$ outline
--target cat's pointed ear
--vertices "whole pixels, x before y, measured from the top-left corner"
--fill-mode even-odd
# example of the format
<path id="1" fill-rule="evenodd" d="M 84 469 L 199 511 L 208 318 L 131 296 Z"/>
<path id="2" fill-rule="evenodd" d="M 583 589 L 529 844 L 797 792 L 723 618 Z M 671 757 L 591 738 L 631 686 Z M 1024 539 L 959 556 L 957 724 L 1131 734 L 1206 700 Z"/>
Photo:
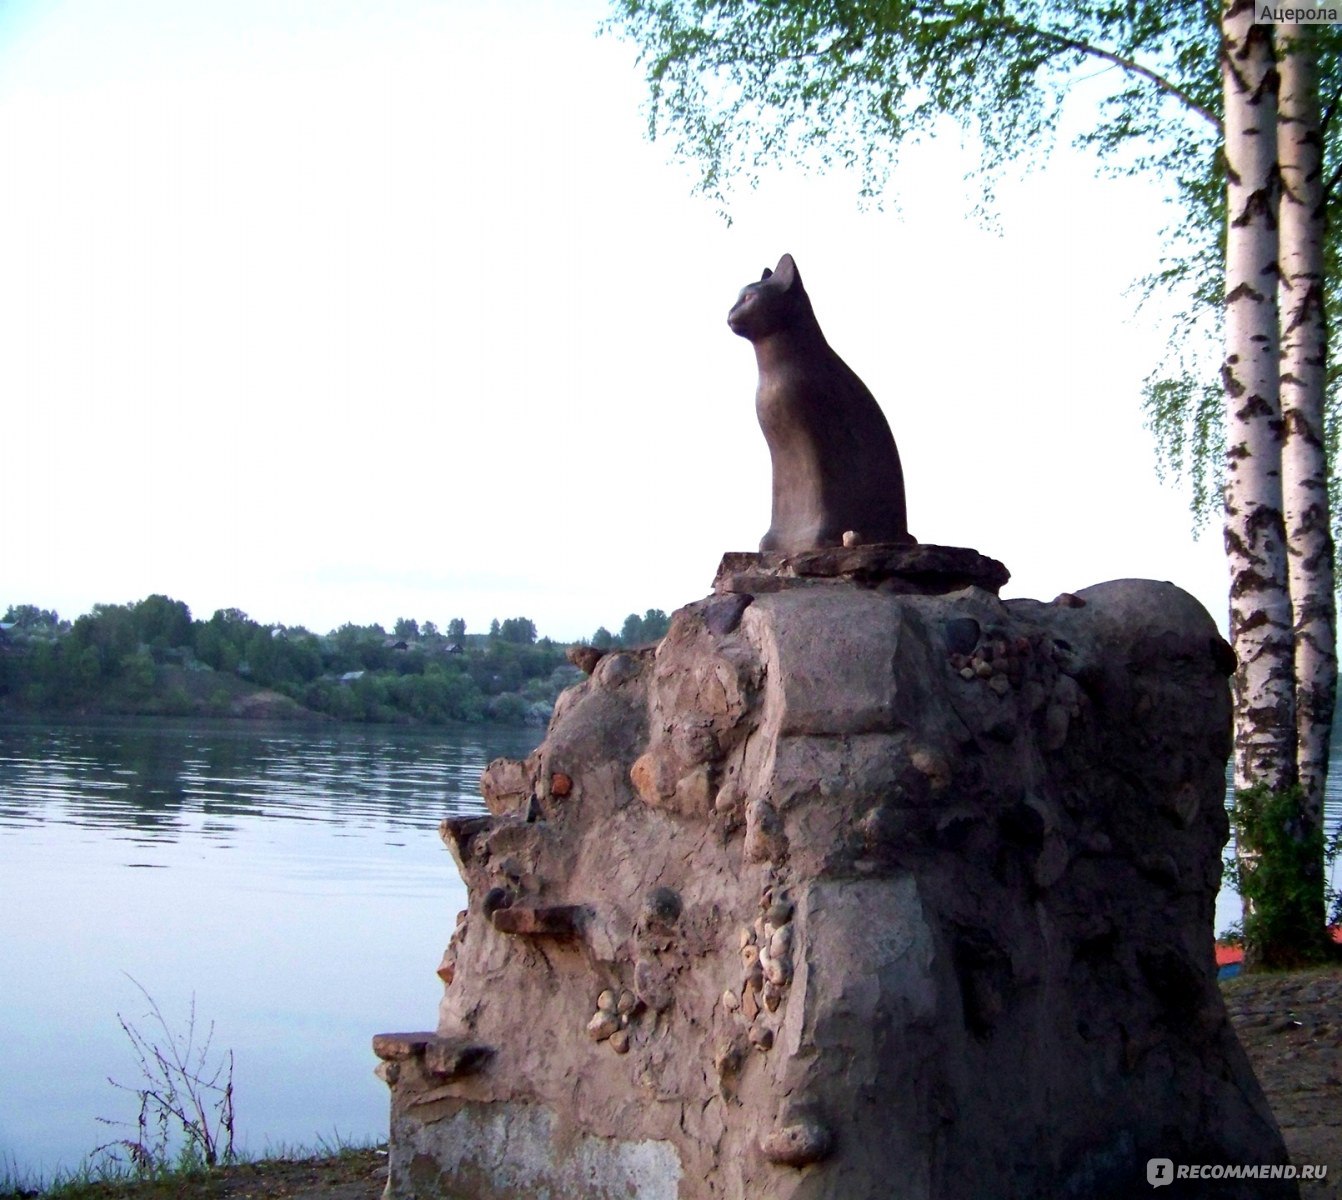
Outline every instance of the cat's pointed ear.
<path id="1" fill-rule="evenodd" d="M 791 254 L 784 254 L 780 259 L 775 269 L 774 274 L 778 282 L 788 289 L 801 286 L 800 276 Z"/>
<path id="2" fill-rule="evenodd" d="M 766 267 L 763 270 L 760 280 L 762 282 L 770 279 L 774 272 L 770 268 Z"/>

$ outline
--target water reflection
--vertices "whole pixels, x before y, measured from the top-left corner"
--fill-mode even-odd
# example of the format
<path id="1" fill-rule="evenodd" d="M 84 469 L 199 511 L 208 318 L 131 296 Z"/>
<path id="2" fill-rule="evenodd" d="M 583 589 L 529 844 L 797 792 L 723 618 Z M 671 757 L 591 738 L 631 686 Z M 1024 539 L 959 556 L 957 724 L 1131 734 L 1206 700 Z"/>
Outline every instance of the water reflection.
<path id="1" fill-rule="evenodd" d="M 434 972 L 466 894 L 436 830 L 443 816 L 481 811 L 478 776 L 491 757 L 529 754 L 542 731 L 479 727 L 453 731 L 126 720 L 57 725 L 0 724 L 0 956 L 0 1027 L 13 1031 L 42 1072 L 0 1071 L 0 1165 L 32 1174 L 72 1168 L 108 1135 L 99 1117 L 131 1118 L 107 1078 L 136 1078 L 116 1013 L 137 1016 L 143 1000 L 128 980 L 136 979 L 174 1016 L 194 1002 L 237 1056 L 239 1133 L 252 1153 L 281 1142 L 311 1146 L 318 1137 L 385 1137 L 386 1088 L 373 1078 L 368 1038 L 380 1028 L 431 1026 L 442 987 Z"/>
<path id="2" fill-rule="evenodd" d="M 215 841 L 227 837 L 243 819 L 314 820 L 355 830 L 423 828 L 424 818 L 479 811 L 478 777 L 491 754 L 526 755 L 540 735 L 537 730 L 495 729 L 454 733 L 347 729 L 318 730 L 203 722 L 102 722 L 75 726 L 6 726 L 0 729 L 0 829 L 56 823 L 110 831 L 133 840 L 175 839 L 188 831 Z"/>

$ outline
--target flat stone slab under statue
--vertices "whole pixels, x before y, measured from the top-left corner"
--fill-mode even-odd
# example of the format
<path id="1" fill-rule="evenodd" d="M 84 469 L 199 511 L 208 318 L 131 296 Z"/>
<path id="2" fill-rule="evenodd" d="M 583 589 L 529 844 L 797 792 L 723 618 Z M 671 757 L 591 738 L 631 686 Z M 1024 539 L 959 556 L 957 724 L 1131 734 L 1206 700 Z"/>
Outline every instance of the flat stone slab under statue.
<path id="1" fill-rule="evenodd" d="M 999 599 L 991 577 L 887 587 L 893 567 L 834 556 L 818 575 L 783 552 L 735 559 L 713 596 L 679 610 L 660 645 L 590 658 L 591 676 L 562 695 L 544 743 L 526 761 L 492 763 L 481 784 L 490 815 L 443 822 L 470 895 L 437 971 L 445 986 L 435 1030 L 377 1039 L 392 1102 L 389 1198 L 697 1200 L 1119 1200 L 1149 1194 L 1145 1162 L 1285 1163 L 1282 1138 L 1229 1024 L 1216 982 L 1211 919 L 1228 829 L 1222 800 L 1230 723 L 1226 647 L 1203 608 L 1170 583 L 1109 581 L 1050 602 Z M 1165 1187 L 1155 1196 L 1295 1197 L 1293 1182 L 1223 1181 Z"/>

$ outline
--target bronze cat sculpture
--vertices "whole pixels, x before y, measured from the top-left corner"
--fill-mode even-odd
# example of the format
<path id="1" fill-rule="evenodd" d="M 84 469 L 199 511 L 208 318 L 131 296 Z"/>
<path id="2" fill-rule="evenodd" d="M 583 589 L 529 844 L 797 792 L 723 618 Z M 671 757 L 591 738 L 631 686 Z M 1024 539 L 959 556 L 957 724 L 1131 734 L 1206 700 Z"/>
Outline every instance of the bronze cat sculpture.
<path id="1" fill-rule="evenodd" d="M 772 461 L 772 511 L 770 528 L 760 542 L 760 550 L 786 553 L 851 544 L 916 542 L 908 532 L 902 468 L 890 427 L 870 391 L 825 341 L 792 256 L 784 254 L 773 272 L 766 268 L 759 282 L 746 285 L 728 316 L 729 327 L 754 345 L 760 374 L 755 405 Z"/>

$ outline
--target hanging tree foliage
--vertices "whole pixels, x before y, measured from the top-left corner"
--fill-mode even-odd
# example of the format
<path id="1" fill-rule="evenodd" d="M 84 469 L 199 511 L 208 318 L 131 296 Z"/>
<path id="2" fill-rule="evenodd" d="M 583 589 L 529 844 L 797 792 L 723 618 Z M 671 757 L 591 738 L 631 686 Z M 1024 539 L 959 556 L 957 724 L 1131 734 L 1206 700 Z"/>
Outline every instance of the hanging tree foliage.
<path id="1" fill-rule="evenodd" d="M 979 143 L 983 209 L 991 209 L 994 182 L 1013 160 L 1040 154 L 1052 145 L 1069 90 L 1079 77 L 1099 75 L 1112 85 L 1079 140 L 1115 172 L 1159 174 L 1168 182 L 1178 215 L 1164 256 L 1141 283 L 1145 296 L 1182 296 L 1165 355 L 1146 381 L 1145 408 L 1157 445 L 1157 470 L 1188 482 L 1199 523 L 1222 505 L 1225 444 L 1282 458 L 1272 438 L 1245 441 L 1246 407 L 1234 401 L 1236 350 L 1220 356 L 1226 314 L 1227 184 L 1222 66 L 1248 0 L 1203 0 L 1188 4 L 1083 0 L 973 0 L 925 3 L 918 0 L 616 0 L 608 27 L 637 43 L 649 88 L 649 131 L 700 167 L 699 189 L 725 209 L 732 180 L 754 181 L 777 162 L 858 171 L 864 195 L 880 194 L 904 144 L 957 125 Z M 1298 770 L 1296 735 L 1262 737 L 1245 669 L 1236 680 L 1237 728 L 1246 747 L 1238 784 L 1286 791 L 1302 780 L 1301 827 L 1316 846 L 1310 822 L 1317 824 L 1336 674 L 1330 543 L 1323 554 L 1291 548 L 1306 570 L 1292 574 L 1284 637 L 1272 642 L 1273 671 L 1294 675 L 1300 700 L 1284 700 L 1273 721 L 1302 712 Z M 1342 101 L 1342 26 L 1322 26 L 1305 37 L 1276 40 L 1312 69 L 1317 88 L 1317 204 L 1326 211 L 1342 183 L 1342 158 L 1332 133 Z M 1328 512 L 1338 437 L 1338 363 L 1320 324 L 1312 347 L 1321 371 L 1292 397 L 1315 413 L 1324 452 L 1288 485 L 1305 499 L 1291 535 Z M 1318 265 L 1313 310 L 1336 318 L 1339 305 L 1337 231 L 1326 230 Z M 1244 471 L 1226 513 L 1227 552 L 1245 537 L 1237 524 Z M 1231 622 L 1241 656 L 1257 657 L 1252 619 Z M 1290 641 L 1310 641 L 1320 652 L 1311 663 L 1289 660 Z M 1232 556 L 1232 594 L 1250 581 L 1248 558 Z M 1305 312 L 1298 291 L 1283 296 L 1282 310 Z"/>

